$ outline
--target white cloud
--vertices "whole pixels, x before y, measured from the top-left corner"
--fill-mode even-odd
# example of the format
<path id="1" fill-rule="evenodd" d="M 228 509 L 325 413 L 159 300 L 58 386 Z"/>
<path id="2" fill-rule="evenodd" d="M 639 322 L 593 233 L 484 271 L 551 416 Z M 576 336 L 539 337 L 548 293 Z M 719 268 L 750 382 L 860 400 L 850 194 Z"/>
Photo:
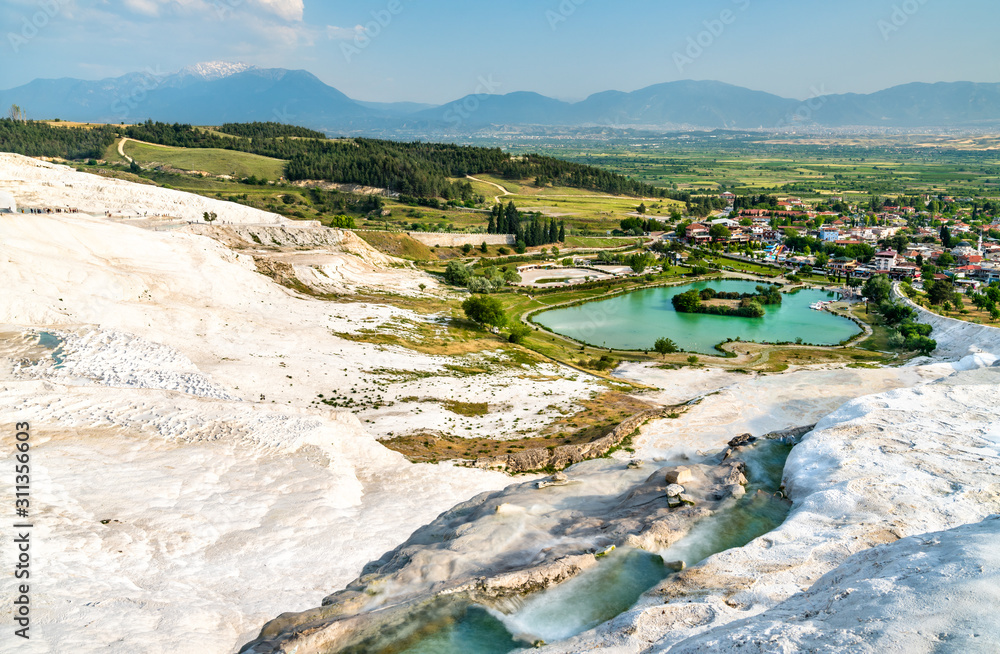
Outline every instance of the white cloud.
<path id="1" fill-rule="evenodd" d="M 303 0 L 122 0 L 124 7 L 133 12 L 144 16 L 157 17 L 168 11 L 193 12 L 212 12 L 223 18 L 237 14 L 254 6 L 265 12 L 279 17 L 287 21 L 301 22 L 303 18 L 304 6 Z"/>
<path id="2" fill-rule="evenodd" d="M 328 25 L 326 29 L 327 36 L 331 39 L 336 40 L 352 40 L 365 31 L 363 26 L 357 25 L 352 28 L 345 28 L 336 26 Z"/>
<path id="3" fill-rule="evenodd" d="M 253 0 L 259 5 L 266 10 L 286 20 L 293 21 L 303 21 L 304 4 L 303 0 Z"/>
<path id="4" fill-rule="evenodd" d="M 159 8 L 161 4 L 164 4 L 163 0 L 124 0 L 125 7 L 136 13 L 147 16 L 155 17 L 159 15 Z"/>

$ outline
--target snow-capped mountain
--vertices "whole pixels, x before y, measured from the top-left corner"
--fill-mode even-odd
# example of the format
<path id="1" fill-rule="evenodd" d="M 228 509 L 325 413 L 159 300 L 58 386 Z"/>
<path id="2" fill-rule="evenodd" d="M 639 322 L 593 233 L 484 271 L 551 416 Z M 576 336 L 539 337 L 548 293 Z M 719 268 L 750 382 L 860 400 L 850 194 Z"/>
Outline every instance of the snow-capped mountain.
<path id="1" fill-rule="evenodd" d="M 222 61 L 213 61 L 211 62 L 203 62 L 188 66 L 179 71 L 178 75 L 188 75 L 200 78 L 206 81 L 211 81 L 221 79 L 256 68 L 256 66 L 240 62 L 235 63 Z"/>

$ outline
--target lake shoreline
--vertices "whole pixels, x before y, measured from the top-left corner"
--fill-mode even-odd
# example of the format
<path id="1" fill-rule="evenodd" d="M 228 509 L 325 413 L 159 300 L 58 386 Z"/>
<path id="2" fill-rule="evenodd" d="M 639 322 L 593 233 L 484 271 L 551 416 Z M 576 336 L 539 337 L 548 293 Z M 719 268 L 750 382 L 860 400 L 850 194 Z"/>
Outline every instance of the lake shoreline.
<path id="1" fill-rule="evenodd" d="M 743 342 L 777 346 L 788 345 L 808 345 L 827 348 L 843 347 L 864 336 L 867 330 L 854 319 L 835 313 L 824 313 L 820 315 L 850 322 L 860 330 L 847 334 L 843 327 L 827 320 L 827 325 L 816 324 L 816 317 L 811 314 L 796 314 L 797 323 L 789 323 L 789 315 L 804 309 L 797 303 L 769 312 L 762 318 L 751 318 L 702 314 L 684 314 L 665 307 L 653 316 L 659 324 L 665 319 L 674 320 L 676 315 L 694 316 L 711 320 L 689 320 L 667 327 L 655 336 L 669 336 L 675 340 L 683 352 L 723 358 L 732 358 L 721 346 L 730 342 Z M 543 314 L 552 314 L 599 302 L 622 303 L 625 298 L 639 294 L 665 293 L 672 289 L 689 289 L 714 288 L 720 284 L 728 286 L 744 286 L 770 284 L 785 288 L 783 284 L 723 277 L 654 286 L 616 294 L 610 297 L 585 298 L 559 305 L 537 309 L 521 317 L 528 324 L 584 346 L 626 353 L 647 353 L 651 351 L 654 338 L 649 338 L 649 345 L 644 347 L 620 338 L 617 343 L 594 343 L 595 336 L 582 334 L 579 324 L 587 324 L 578 315 L 570 326 L 546 324 L 537 319 Z M 834 342 L 818 343 L 807 343 L 801 334 L 821 326 L 831 330 L 841 329 L 843 337 Z M 683 342 L 683 336 L 692 333 L 703 334 L 706 327 L 722 331 L 744 332 L 732 335 L 723 335 L 715 342 Z M 615 321 L 622 323 L 622 311 L 643 312 L 650 313 L 650 307 L 618 307 L 621 311 L 605 313 L 596 329 L 608 329 Z M 781 292 L 790 298 L 804 291 L 816 294 L 833 292 L 806 286 L 797 286 Z M 629 323 L 630 327 L 649 324 L 648 315 Z M 719 319 L 726 322 L 732 321 L 735 326 L 724 327 L 710 319 Z M 778 331 L 775 338 L 759 338 L 764 331 L 771 332 Z M 764 321 L 747 330 L 748 324 L 735 321 Z M 778 330 L 775 329 L 780 314 L 786 314 Z M 670 297 L 650 297 L 660 303 Z M 784 329 L 788 338 L 783 338 L 780 329 Z M 799 329 L 799 335 L 787 331 Z"/>

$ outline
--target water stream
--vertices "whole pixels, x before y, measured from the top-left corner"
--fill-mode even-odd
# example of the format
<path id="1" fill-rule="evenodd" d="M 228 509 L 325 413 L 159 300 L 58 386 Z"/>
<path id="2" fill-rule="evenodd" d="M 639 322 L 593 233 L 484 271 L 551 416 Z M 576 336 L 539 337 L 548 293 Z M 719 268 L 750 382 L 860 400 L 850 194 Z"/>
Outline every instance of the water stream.
<path id="1" fill-rule="evenodd" d="M 39 345 L 51 351 L 51 356 L 54 362 L 56 368 L 62 368 L 64 364 L 63 347 L 63 340 L 58 336 L 50 332 L 39 331 Z"/>
<path id="2" fill-rule="evenodd" d="M 683 560 L 687 565 L 694 565 L 715 553 L 741 546 L 779 526 L 787 515 L 790 504 L 773 496 L 780 486 L 784 464 L 792 447 L 776 441 L 765 441 L 744 450 L 743 459 L 747 463 L 748 493 L 732 505 L 697 523 L 689 534 L 669 548 L 659 553 L 622 549 L 612 552 L 595 568 L 556 586 L 512 604 L 505 613 L 476 606 L 462 607 L 434 626 L 426 625 L 425 633 L 375 650 L 378 654 L 502 654 L 538 641 L 555 642 L 575 636 L 615 617 L 632 607 L 641 595 L 672 574 L 663 562 Z"/>

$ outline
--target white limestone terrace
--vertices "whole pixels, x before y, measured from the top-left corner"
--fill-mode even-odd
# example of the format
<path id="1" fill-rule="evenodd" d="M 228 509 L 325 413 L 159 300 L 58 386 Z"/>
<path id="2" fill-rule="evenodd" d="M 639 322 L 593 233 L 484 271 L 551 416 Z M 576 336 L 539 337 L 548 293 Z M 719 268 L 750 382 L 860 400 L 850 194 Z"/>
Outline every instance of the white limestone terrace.
<path id="1" fill-rule="evenodd" d="M 895 285 L 894 289 L 895 297 L 917 311 L 917 321 L 932 325 L 933 331 L 931 337 L 938 342 L 938 349 L 933 353 L 934 359 L 954 360 L 963 358 L 968 355 L 983 352 L 1000 356 L 1000 328 L 987 325 L 980 325 L 942 316 L 932 312 L 916 304 L 900 292 L 899 285 Z M 914 363 L 920 364 L 923 360 L 918 360 Z"/>
<path id="2" fill-rule="evenodd" d="M 602 387 L 585 376 L 551 364 L 518 369 L 488 361 L 494 354 L 446 357 L 343 339 L 335 334 L 434 323 L 433 318 L 381 304 L 324 302 L 296 295 L 258 272 L 252 256 L 188 230 L 157 232 L 82 214 L 0 215 L 0 429 L 25 420 L 32 423 L 32 515 L 36 529 L 33 639 L 14 650 L 9 630 L 0 632 L 0 651 L 203 654 L 234 652 L 279 613 L 309 609 L 442 512 L 480 492 L 501 489 L 511 482 L 504 475 L 446 465 L 414 465 L 378 444 L 375 435 L 430 427 L 501 438 L 518 429 L 531 428 Z M 959 642 L 967 652 L 1000 647 L 992 628 L 979 628 L 975 579 L 991 575 L 996 561 L 976 545 L 995 533 L 1000 502 L 997 476 L 1000 400 L 995 330 L 943 325 L 935 335 L 945 358 L 898 370 L 807 370 L 788 375 L 742 377 L 629 369 L 627 375 L 651 379 L 672 401 L 720 390 L 677 420 L 650 424 L 636 441 L 644 459 L 721 447 L 732 433 L 821 423 L 794 451 L 786 469 L 786 486 L 795 503 L 784 526 L 744 547 L 722 553 L 646 595 L 631 612 L 550 651 L 690 651 L 709 641 L 721 651 L 786 651 L 823 646 L 822 629 L 837 629 L 840 651 L 856 651 L 859 634 L 887 651 L 928 651 L 961 630 L 983 636 Z M 14 155 L 0 155 L 0 189 L 27 207 L 73 207 L 95 213 L 142 206 L 183 221 L 200 217 L 204 199 L 91 176 Z M 318 393 L 353 391 L 399 404 L 355 415 L 313 403 Z M 447 413 L 438 402 L 447 399 L 515 405 L 518 409 L 476 419 Z M 940 619 L 944 627 L 901 634 L 921 617 L 919 599 L 956 598 Z M 61 366 L 36 342 L 40 330 L 62 338 Z M 415 270 L 392 269 L 393 280 L 415 286 L 427 278 Z M 957 562 L 935 577 L 929 567 L 948 556 Z M 12 547 L 0 547 L 0 568 L 11 570 Z M 865 601 L 878 592 L 897 594 L 898 603 Z M 483 374 L 458 375 L 454 368 L 487 366 Z M 0 612 L 10 612 L 12 595 L 4 585 Z M 3 485 L 0 503 L 11 506 L 11 486 Z M 268 222 L 258 213 L 245 215 L 245 223 Z M 3 452 L 0 469 L 11 470 L 10 452 Z M 410 396 L 438 401 L 402 404 Z"/>
<path id="3" fill-rule="evenodd" d="M 149 200 L 150 209 L 183 218 L 201 215 L 203 198 L 169 192 L 161 202 L 154 187 L 110 181 L 14 155 L 0 155 L 0 188 L 27 206 L 76 208 L 97 213 L 1 214 L 0 232 L 0 429 L 25 420 L 32 424 L 32 518 L 36 523 L 38 577 L 32 597 L 36 631 L 17 651 L 197 654 L 233 652 L 275 614 L 308 608 L 443 511 L 483 491 L 502 489 L 511 479 L 503 474 L 448 465 L 415 465 L 379 444 L 374 434 L 428 428 L 503 439 L 511 430 L 543 423 L 602 387 L 584 376 L 571 379 L 555 364 L 518 368 L 479 361 L 480 354 L 449 358 L 349 340 L 335 334 L 438 320 L 384 304 L 321 301 L 296 294 L 259 273 L 251 251 L 236 251 L 218 239 L 186 230 L 155 231 L 103 218 L 100 197 Z M 354 267 L 370 288 L 384 282 L 383 292 L 430 281 L 426 275 L 409 268 L 388 268 L 374 255 L 315 242 Z M 377 429 L 365 429 L 353 413 L 313 403 L 317 396 L 355 391 L 358 396 L 421 397 L 419 423 L 399 406 L 364 413 Z M 525 415 L 502 413 L 500 421 L 458 416 L 442 409 L 443 400 L 489 401 L 517 387 Z M 57 353 L 37 345 L 41 331 L 62 342 Z M 454 375 L 452 369 L 488 365 L 484 375 Z M 11 569 L 13 548 L 0 547 L 0 567 Z M 0 632 L 0 651 L 14 650 L 11 631 Z M 11 612 L 14 595 L 0 592 L 0 612 Z M 11 486 L 0 485 L 0 504 L 13 505 Z M 12 449 L 0 453 L 0 468 L 13 469 Z M 345 275 L 336 283 L 350 291 L 353 278 Z M 247 214 L 246 223 L 261 223 L 266 217 Z"/>
<path id="4" fill-rule="evenodd" d="M 599 650 L 611 652 L 865 652 L 996 651 L 1000 646 L 1000 629 L 990 612 L 998 596 L 998 556 L 987 544 L 1000 536 L 1000 477 L 1000 369 L 994 356 L 980 354 L 953 364 L 954 373 L 937 382 L 855 399 L 826 417 L 793 451 L 785 467 L 784 484 L 794 506 L 782 526 L 742 547 L 717 554 L 695 568 L 667 579 L 624 615 L 575 639 L 541 649 L 549 653 Z"/>
<path id="5" fill-rule="evenodd" d="M 103 216 L 109 212 L 112 217 L 172 219 L 189 222 L 201 221 L 205 212 L 217 213 L 217 223 L 244 224 L 293 224 L 290 220 L 280 215 L 237 204 L 144 184 L 79 172 L 69 167 L 9 153 L 0 153 L 0 188 L 15 197 L 19 207 L 41 209 L 75 209 L 83 213 Z"/>

